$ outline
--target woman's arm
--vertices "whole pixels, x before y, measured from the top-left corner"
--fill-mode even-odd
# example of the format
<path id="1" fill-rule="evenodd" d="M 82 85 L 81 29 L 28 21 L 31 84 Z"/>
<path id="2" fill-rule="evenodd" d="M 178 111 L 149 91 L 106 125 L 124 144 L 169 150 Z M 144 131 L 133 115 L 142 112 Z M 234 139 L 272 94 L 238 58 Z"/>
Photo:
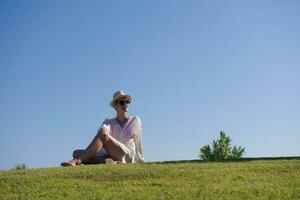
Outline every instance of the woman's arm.
<path id="1" fill-rule="evenodd" d="M 136 128 L 135 138 L 134 138 L 135 140 L 136 154 L 135 158 L 137 162 L 144 162 L 144 156 L 142 140 L 142 125 L 141 120 L 137 115 L 136 117 L 137 123 L 135 128 Z"/>

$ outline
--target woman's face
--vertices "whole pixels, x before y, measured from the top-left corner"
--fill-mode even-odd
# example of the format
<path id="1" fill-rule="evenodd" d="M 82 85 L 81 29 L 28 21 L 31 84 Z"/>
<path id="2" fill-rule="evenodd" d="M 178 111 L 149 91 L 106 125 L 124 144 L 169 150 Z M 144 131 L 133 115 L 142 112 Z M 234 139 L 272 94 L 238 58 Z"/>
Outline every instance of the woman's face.
<path id="1" fill-rule="evenodd" d="M 130 102 L 129 98 L 125 97 L 123 97 L 119 98 L 118 100 L 116 100 L 115 104 L 115 108 L 118 113 L 121 113 L 128 112 L 129 108 Z"/>

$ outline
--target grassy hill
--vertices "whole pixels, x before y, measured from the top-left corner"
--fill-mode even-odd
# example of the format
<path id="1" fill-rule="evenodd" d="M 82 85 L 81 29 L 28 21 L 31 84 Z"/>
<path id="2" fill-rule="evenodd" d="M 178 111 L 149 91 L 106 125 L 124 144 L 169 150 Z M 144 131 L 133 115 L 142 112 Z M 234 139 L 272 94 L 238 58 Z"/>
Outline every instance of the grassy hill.
<path id="1" fill-rule="evenodd" d="M 279 159 L 275 160 L 267 159 L 265 160 L 246 160 L 243 162 L 216 162 L 208 163 L 195 161 L 135 164 L 99 165 L 82 166 L 70 168 L 57 167 L 53 168 L 0 171 L 0 199 L 300 199 L 300 159 Z"/>

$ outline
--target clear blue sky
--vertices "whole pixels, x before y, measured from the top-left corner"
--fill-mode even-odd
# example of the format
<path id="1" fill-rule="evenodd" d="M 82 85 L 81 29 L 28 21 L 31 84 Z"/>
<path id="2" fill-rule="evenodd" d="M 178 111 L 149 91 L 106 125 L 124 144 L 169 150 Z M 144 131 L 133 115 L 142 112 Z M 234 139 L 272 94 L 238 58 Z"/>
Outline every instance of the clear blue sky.
<path id="1" fill-rule="evenodd" d="M 143 139 L 146 161 L 197 159 L 200 147 L 218 137 L 222 129 L 233 138 L 233 143 L 246 147 L 247 157 L 260 156 L 293 156 L 300 155 L 300 28 L 300 1 L 173 1 L 27 1 L 8 1 L 1 0 L 0 5 L 0 169 L 9 169 L 21 162 L 32 168 L 58 166 L 60 162 L 71 158 L 72 150 L 85 147 L 94 136 L 99 126 L 105 118 L 111 118 L 115 116 L 114 110 L 108 106 L 114 92 L 121 89 L 133 96 L 130 113 L 141 117 L 143 124 Z"/>

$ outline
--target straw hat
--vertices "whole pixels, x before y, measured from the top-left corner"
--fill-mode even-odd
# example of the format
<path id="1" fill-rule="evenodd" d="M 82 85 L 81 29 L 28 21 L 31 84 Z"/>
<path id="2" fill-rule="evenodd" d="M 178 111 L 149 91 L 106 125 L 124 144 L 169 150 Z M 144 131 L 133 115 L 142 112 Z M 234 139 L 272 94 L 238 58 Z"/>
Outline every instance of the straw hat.
<path id="1" fill-rule="evenodd" d="M 114 93 L 112 101 L 110 102 L 110 106 L 113 107 L 114 107 L 114 104 L 116 100 L 122 97 L 126 97 L 129 98 L 130 103 L 132 101 L 132 97 L 121 90 L 119 91 L 118 91 Z"/>

